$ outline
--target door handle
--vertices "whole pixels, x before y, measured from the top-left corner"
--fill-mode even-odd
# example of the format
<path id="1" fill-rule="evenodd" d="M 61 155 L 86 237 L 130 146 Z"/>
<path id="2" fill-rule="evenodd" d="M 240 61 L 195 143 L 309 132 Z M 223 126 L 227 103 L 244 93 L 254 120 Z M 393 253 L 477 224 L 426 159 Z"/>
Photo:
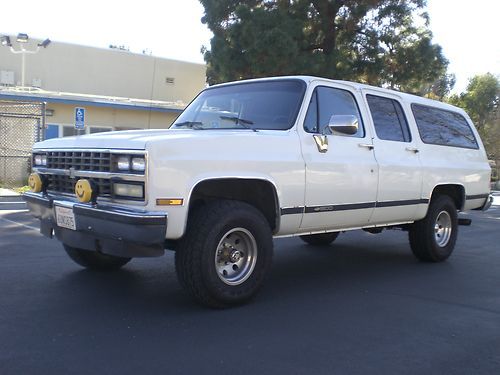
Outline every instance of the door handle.
<path id="1" fill-rule="evenodd" d="M 406 147 L 406 150 L 410 152 L 418 153 L 419 151 L 419 149 L 415 147 Z"/>
<path id="2" fill-rule="evenodd" d="M 361 143 L 357 145 L 359 145 L 359 147 L 369 148 L 367 149 L 372 150 L 374 149 L 374 145 L 373 144 L 369 144 Z"/>

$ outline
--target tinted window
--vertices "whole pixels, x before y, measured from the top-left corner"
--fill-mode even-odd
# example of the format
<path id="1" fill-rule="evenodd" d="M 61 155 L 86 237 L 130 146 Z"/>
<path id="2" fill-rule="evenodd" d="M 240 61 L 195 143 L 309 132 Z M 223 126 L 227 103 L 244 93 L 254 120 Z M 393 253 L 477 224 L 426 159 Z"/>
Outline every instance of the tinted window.
<path id="1" fill-rule="evenodd" d="M 374 124 L 376 133 L 379 139 L 384 140 L 407 142 L 411 141 L 410 135 L 407 122 L 400 104 L 396 100 L 372 95 L 367 95 L 367 99 Z"/>
<path id="2" fill-rule="evenodd" d="M 469 125 L 464 117 L 458 113 L 427 106 L 412 104 L 412 110 L 417 124 L 421 139 L 424 143 L 451 146 L 477 149 L 478 145 L 473 133 Z"/>
<path id="3" fill-rule="evenodd" d="M 213 129 L 244 129 L 249 127 L 260 129 L 287 130 L 293 126 L 305 91 L 305 82 L 298 80 L 276 80 L 271 81 L 237 84 L 212 88 L 204 91 L 195 99 L 177 119 L 171 127 L 176 128 Z"/>
<path id="4" fill-rule="evenodd" d="M 324 87 L 317 87 L 313 95 L 306 117 L 304 125 L 305 130 L 309 132 L 322 133 L 324 132 L 329 123 L 331 116 L 336 115 L 353 115 L 358 118 L 359 127 L 358 132 L 351 137 L 364 137 L 364 130 L 362 125 L 362 121 L 356 101 L 352 94 L 346 90 Z"/>

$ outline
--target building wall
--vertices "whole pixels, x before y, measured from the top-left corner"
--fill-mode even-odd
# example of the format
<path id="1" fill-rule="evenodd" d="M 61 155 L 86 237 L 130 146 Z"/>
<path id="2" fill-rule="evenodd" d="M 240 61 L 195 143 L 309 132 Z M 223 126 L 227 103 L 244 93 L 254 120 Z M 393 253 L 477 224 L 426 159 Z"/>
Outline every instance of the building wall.
<path id="1" fill-rule="evenodd" d="M 95 107 L 89 105 L 85 106 L 86 114 L 85 120 L 87 133 L 97 130 L 117 130 L 140 129 L 157 129 L 168 128 L 178 115 L 176 112 L 163 112 L 114 108 L 104 107 Z M 56 125 L 62 128 L 58 131 L 58 136 L 72 135 L 69 129 L 64 133 L 62 127 L 74 128 L 75 106 L 57 103 L 47 103 L 47 109 L 54 114 L 46 117 L 46 122 L 47 126 Z"/>
<path id="2" fill-rule="evenodd" d="M 25 86 L 32 86 L 35 80 L 41 81 L 41 88 L 50 91 L 66 92 L 164 101 L 189 103 L 195 95 L 205 87 L 206 77 L 206 68 L 204 64 L 200 64 L 185 62 L 128 52 L 115 49 L 104 49 L 57 42 L 53 42 L 46 48 L 41 48 L 37 54 L 31 55 L 26 55 L 26 69 Z M 8 47 L 0 46 L 0 71 L 14 71 L 16 86 L 21 84 L 21 54 L 12 54 Z M 34 50 L 39 41 L 30 39 L 25 49 Z M 19 50 L 19 45 L 15 40 L 15 36 L 10 36 L 14 49 Z M 166 78 L 173 78 L 175 83 L 167 83 Z"/>

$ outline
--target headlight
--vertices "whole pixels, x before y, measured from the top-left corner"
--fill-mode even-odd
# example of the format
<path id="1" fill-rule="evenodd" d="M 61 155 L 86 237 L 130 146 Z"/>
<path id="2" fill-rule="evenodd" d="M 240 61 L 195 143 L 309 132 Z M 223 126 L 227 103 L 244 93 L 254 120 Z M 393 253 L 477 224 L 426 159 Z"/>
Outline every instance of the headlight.
<path id="1" fill-rule="evenodd" d="M 117 158 L 117 166 L 118 170 L 125 171 L 130 169 L 130 157 L 128 156 L 121 156 Z"/>
<path id="2" fill-rule="evenodd" d="M 37 166 L 46 166 L 47 164 L 47 156 L 45 155 L 39 154 L 35 154 L 34 157 L 34 165 Z"/>
<path id="3" fill-rule="evenodd" d="M 131 163 L 131 169 L 134 171 L 145 171 L 145 159 L 141 157 L 133 157 Z"/>
<path id="4" fill-rule="evenodd" d="M 140 199 L 144 198 L 144 186 L 141 184 L 118 183 L 117 183 L 113 183 L 113 194 L 118 197 L 127 198 L 131 198 Z"/>

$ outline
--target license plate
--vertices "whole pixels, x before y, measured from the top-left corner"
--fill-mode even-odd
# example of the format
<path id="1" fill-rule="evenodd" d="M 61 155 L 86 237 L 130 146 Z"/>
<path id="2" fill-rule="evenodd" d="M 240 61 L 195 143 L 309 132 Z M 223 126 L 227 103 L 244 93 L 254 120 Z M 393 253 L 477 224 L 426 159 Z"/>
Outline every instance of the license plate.
<path id="1" fill-rule="evenodd" d="M 62 207 L 58 206 L 55 206 L 56 221 L 58 226 L 64 228 L 70 229 L 72 230 L 76 230 L 75 216 L 71 208 Z"/>

